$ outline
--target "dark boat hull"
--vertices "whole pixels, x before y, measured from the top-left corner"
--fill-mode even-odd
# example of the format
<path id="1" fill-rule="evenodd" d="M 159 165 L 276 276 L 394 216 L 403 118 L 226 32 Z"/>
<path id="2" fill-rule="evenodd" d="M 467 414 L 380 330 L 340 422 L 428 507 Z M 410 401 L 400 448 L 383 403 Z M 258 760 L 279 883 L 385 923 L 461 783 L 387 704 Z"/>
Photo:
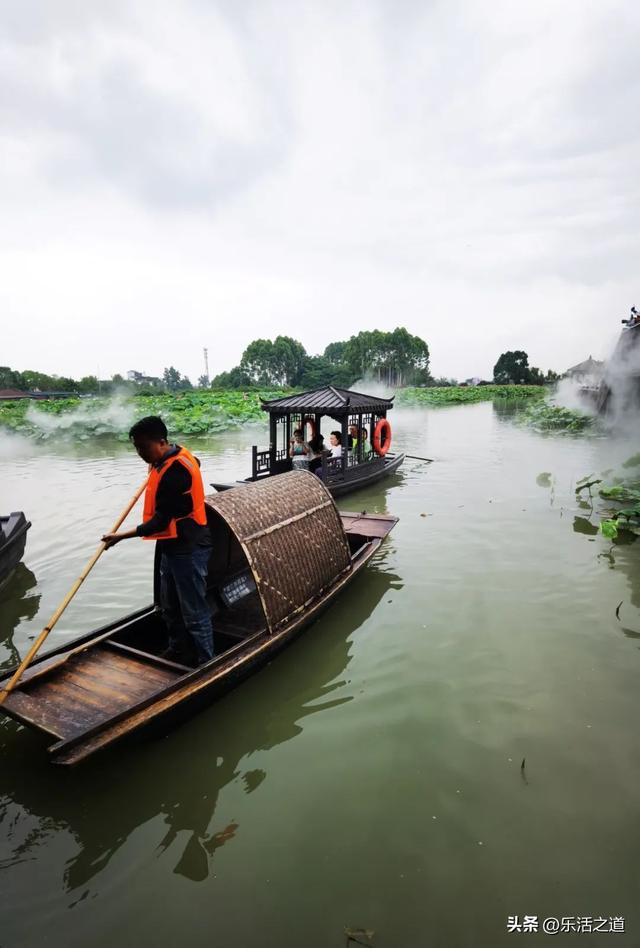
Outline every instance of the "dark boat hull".
<path id="1" fill-rule="evenodd" d="M 347 474 L 344 479 L 336 477 L 330 478 L 326 486 L 333 497 L 338 497 L 368 487 L 397 472 L 405 459 L 405 454 L 387 455 L 384 459 L 384 464 L 372 466 L 366 463 L 347 469 Z M 246 484 L 255 483 L 250 477 L 239 481 L 229 483 L 219 482 L 210 484 L 217 491 L 223 491 Z M 276 477 L 281 475 L 276 474 L 271 476 Z"/>
<path id="2" fill-rule="evenodd" d="M 265 628 L 247 637 L 204 666 L 193 669 L 171 663 L 130 646 L 144 627 L 160 621 L 154 607 L 150 606 L 55 650 L 36 660 L 24 675 L 19 689 L 8 696 L 1 710 L 18 721 L 50 735 L 56 741 L 48 748 L 52 762 L 65 765 L 74 765 L 96 752 L 152 724 L 167 723 L 169 718 L 186 715 L 217 699 L 268 663 L 317 619 L 369 561 L 395 523 L 397 518 L 343 514 L 344 529 L 356 547 L 349 570 L 304 611 L 286 623 L 282 629 L 270 634 Z M 12 673 L 12 669 L 0 684 L 5 686 Z M 368 531 L 363 543 L 362 531 L 365 527 Z"/>
<path id="3" fill-rule="evenodd" d="M 4 583 L 14 571 L 24 554 L 27 532 L 31 524 L 26 518 L 23 512 L 14 512 L 5 517 L 0 517 L 0 586 Z"/>

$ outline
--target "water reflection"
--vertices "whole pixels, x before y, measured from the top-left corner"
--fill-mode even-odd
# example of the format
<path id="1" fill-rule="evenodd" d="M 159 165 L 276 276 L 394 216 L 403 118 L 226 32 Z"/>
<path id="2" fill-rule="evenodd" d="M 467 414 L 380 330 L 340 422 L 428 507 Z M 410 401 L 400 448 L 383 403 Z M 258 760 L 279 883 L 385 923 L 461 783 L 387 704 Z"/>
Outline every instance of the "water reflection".
<path id="1" fill-rule="evenodd" d="M 30 591 L 37 587 L 37 581 L 33 572 L 20 561 L 13 574 L 0 590 L 0 645 L 4 648 L 0 654 L 0 668 L 9 667 L 19 661 L 19 656 L 14 644 L 13 633 L 23 620 L 32 620 L 38 613 L 41 596 Z"/>
<path id="2" fill-rule="evenodd" d="M 78 851 L 65 863 L 64 886 L 70 893 L 102 872 L 135 829 L 161 815 L 167 828 L 154 843 L 156 856 L 166 852 L 187 832 L 189 837 L 176 862 L 174 872 L 196 883 L 208 877 L 215 851 L 231 842 L 241 827 L 236 819 L 220 827 L 214 821 L 221 791 L 237 779 L 247 795 L 257 791 L 269 775 L 265 767 L 246 766 L 253 755 L 292 740 L 302 732 L 304 718 L 353 700 L 343 676 L 350 659 L 351 634 L 366 621 L 388 591 L 401 585 L 398 576 L 384 570 L 383 555 L 347 590 L 348 608 L 339 612 L 339 601 L 303 637 L 260 674 L 181 727 L 106 752 L 74 771 L 58 770 L 46 762 L 38 740 L 11 721 L 0 726 L 0 751 L 4 759 L 0 779 L 0 823 L 12 851 L 4 867 L 34 858 L 35 849 L 45 843 L 51 847 L 65 829 L 76 840 Z"/>
<path id="3" fill-rule="evenodd" d="M 596 536 L 598 533 L 598 526 L 586 518 L 578 516 L 574 516 L 573 527 L 574 532 L 588 536 Z"/>

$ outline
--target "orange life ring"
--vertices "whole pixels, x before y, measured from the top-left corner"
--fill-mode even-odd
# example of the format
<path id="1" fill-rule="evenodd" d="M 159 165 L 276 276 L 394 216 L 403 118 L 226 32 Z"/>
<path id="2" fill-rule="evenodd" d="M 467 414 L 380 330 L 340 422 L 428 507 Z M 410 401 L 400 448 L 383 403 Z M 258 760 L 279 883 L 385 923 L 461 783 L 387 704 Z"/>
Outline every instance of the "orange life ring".
<path id="1" fill-rule="evenodd" d="M 392 436 L 392 432 L 390 424 L 386 418 L 381 418 L 376 425 L 373 436 L 373 446 L 376 453 L 382 457 L 387 453 L 391 445 Z"/>
<path id="2" fill-rule="evenodd" d="M 315 438 L 317 433 L 316 424 L 314 419 L 310 417 L 305 417 L 302 422 L 303 437 L 307 440 L 309 441 Z M 306 432 L 305 431 L 306 425 L 309 425 L 311 430 L 311 436 L 308 440 L 305 436 Z"/>

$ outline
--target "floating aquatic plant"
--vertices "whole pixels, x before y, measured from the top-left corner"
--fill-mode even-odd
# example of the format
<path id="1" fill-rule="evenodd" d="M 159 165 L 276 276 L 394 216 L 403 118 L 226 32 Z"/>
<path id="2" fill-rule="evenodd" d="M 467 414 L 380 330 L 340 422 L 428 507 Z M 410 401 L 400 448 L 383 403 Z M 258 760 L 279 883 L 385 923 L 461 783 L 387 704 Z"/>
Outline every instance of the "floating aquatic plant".
<path id="1" fill-rule="evenodd" d="M 591 415 L 561 406 L 543 402 L 527 406 L 520 416 L 519 421 L 537 431 L 574 434 L 578 434 L 594 430 L 596 419 Z"/>
<path id="2" fill-rule="evenodd" d="M 627 478 L 613 477 L 611 483 L 605 483 L 602 478 L 597 478 L 592 474 L 577 482 L 575 494 L 580 495 L 584 490 L 588 490 L 590 498 L 592 497 L 591 488 L 596 487 L 606 509 L 607 516 L 600 518 L 599 530 L 603 537 L 610 540 L 616 540 L 621 532 L 640 536 L 640 480 Z M 640 455 L 635 455 L 623 463 L 622 467 L 627 469 L 640 465 Z"/>

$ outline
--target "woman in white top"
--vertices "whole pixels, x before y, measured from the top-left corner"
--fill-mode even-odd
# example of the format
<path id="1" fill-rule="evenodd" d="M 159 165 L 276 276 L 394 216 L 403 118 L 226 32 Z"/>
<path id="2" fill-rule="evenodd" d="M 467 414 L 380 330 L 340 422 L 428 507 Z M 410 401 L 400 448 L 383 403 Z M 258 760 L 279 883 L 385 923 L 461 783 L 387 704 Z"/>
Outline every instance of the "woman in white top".
<path id="1" fill-rule="evenodd" d="M 343 451 L 341 431 L 332 431 L 330 436 L 331 452 L 331 456 L 334 458 L 341 458 Z"/>

